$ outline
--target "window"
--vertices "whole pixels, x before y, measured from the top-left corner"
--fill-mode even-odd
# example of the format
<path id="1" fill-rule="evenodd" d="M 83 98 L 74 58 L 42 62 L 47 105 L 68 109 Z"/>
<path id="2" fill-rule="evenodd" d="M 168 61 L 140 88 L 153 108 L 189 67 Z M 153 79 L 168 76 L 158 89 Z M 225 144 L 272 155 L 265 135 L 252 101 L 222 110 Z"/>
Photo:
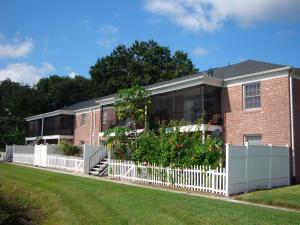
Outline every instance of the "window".
<path id="1" fill-rule="evenodd" d="M 82 126 L 86 124 L 86 114 L 84 113 L 85 114 L 81 114 L 80 117 L 80 125 Z"/>
<path id="2" fill-rule="evenodd" d="M 103 111 L 103 119 L 102 123 L 105 124 L 107 123 L 107 117 L 108 119 L 107 111 Z"/>
<path id="3" fill-rule="evenodd" d="M 257 108 L 261 107 L 261 103 L 260 88 L 260 84 L 259 82 L 257 83 L 253 83 L 244 85 L 244 108 L 247 109 Z"/>
<path id="4" fill-rule="evenodd" d="M 248 143 L 248 145 L 261 145 L 262 143 L 261 144 L 262 139 L 262 135 L 258 134 L 254 134 L 256 135 L 245 135 L 244 138 L 244 144 L 245 146 L 247 141 Z"/>

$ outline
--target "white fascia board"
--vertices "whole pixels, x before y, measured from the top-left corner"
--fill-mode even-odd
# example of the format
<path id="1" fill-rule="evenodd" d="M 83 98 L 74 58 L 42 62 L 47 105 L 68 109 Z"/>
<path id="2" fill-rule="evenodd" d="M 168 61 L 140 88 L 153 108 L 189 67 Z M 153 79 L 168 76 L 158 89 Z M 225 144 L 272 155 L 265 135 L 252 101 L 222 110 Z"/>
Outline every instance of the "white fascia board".
<path id="1" fill-rule="evenodd" d="M 71 135 L 51 135 L 47 136 L 42 136 L 41 138 L 45 140 L 56 139 L 71 139 L 75 138 Z M 25 140 L 28 141 L 34 140 L 38 137 L 37 136 L 35 137 L 26 137 Z"/>
<path id="2" fill-rule="evenodd" d="M 203 76 L 199 76 L 192 78 L 188 79 L 166 84 L 163 85 L 150 88 L 147 90 L 151 91 L 151 95 L 154 95 L 162 93 L 174 91 L 182 89 L 199 85 L 204 84 L 205 84 L 218 87 L 223 87 L 223 80 L 207 76 L 208 75 L 201 75 Z"/>
<path id="3" fill-rule="evenodd" d="M 284 67 L 276 69 L 249 74 L 236 77 L 235 77 L 224 79 L 224 87 L 228 87 L 238 85 L 254 82 L 259 81 L 272 79 L 280 77 L 288 76 L 290 68 L 292 67 L 287 66 L 289 67 Z"/>
<path id="4" fill-rule="evenodd" d="M 75 114 L 77 115 L 78 114 L 87 113 L 91 111 L 91 110 L 95 111 L 99 111 L 100 110 L 100 106 L 98 105 L 95 106 L 86 108 L 84 108 L 76 110 L 74 110 Z"/>
<path id="5" fill-rule="evenodd" d="M 43 118 L 48 117 L 54 116 L 62 114 L 67 115 L 74 115 L 74 112 L 69 110 L 57 110 L 55 111 L 54 111 L 46 113 L 33 116 L 25 118 L 26 121 L 29 121 Z"/>
<path id="6" fill-rule="evenodd" d="M 113 104 L 115 102 L 115 98 L 113 97 L 109 97 L 111 98 L 108 98 L 96 101 L 97 104 L 98 102 L 100 106 L 104 105 Z"/>

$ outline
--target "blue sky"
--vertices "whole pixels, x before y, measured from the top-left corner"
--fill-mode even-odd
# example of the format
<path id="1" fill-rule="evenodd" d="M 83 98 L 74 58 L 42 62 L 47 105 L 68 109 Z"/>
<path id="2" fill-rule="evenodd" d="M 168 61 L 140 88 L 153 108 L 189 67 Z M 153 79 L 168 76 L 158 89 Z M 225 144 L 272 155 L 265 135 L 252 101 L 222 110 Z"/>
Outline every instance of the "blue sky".
<path id="1" fill-rule="evenodd" d="M 89 77 L 89 67 L 95 63 L 97 59 L 110 53 L 113 48 L 119 44 L 129 45 L 135 40 L 146 40 L 153 39 L 163 45 L 169 46 L 171 51 L 182 50 L 187 52 L 195 65 L 200 69 L 222 66 L 231 63 L 236 63 L 249 58 L 300 67 L 300 16 L 298 16 L 300 9 L 300 0 L 283 1 L 279 0 L 141 0 L 80 1 L 62 0 L 41 1 L 35 0 L 20 1 L 14 0 L 0 0 L 0 81 L 6 78 L 32 84 L 41 77 L 56 74 L 67 76 L 78 74 Z"/>

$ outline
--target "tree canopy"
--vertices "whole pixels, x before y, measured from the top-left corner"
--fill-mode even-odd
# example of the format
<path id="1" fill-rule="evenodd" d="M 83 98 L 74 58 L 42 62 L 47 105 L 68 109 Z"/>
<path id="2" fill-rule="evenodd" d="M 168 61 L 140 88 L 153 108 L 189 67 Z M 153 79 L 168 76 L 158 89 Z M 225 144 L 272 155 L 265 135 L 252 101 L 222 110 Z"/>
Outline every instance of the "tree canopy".
<path id="1" fill-rule="evenodd" d="M 8 80 L 0 81 L 0 149 L 3 149 L 6 144 L 23 144 L 25 137 L 25 123 L 24 118 L 33 115 L 55 110 L 75 103 L 95 97 L 95 90 L 92 83 L 89 79 L 79 76 L 74 77 L 76 78 L 62 77 L 54 75 L 46 78 L 43 78 L 33 87 Z"/>
<path id="2" fill-rule="evenodd" d="M 120 89 L 127 88 L 135 85 L 142 86 L 179 77 L 180 77 L 194 73 L 198 71 L 188 57 L 188 55 L 182 51 L 177 51 L 172 55 L 169 47 L 161 46 L 153 40 L 147 42 L 141 41 L 135 41 L 131 46 L 127 47 L 124 45 L 120 45 L 115 48 L 110 55 L 98 59 L 95 65 L 91 66 L 90 71 L 91 78 L 97 87 L 96 93 L 100 96 L 115 93 Z"/>

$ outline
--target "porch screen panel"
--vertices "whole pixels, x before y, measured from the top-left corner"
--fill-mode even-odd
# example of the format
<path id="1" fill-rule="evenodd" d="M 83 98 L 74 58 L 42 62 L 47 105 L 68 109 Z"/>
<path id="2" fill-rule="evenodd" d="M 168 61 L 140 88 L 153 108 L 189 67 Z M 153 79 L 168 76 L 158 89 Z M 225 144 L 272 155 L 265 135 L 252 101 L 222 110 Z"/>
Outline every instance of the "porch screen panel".
<path id="1" fill-rule="evenodd" d="M 201 117 L 203 109 L 202 100 L 201 86 L 196 86 L 198 87 L 189 88 L 178 91 L 175 94 L 175 112 L 174 112 L 176 120 L 183 120 L 188 123 L 194 123 Z"/>
<path id="2" fill-rule="evenodd" d="M 220 122 L 221 105 L 220 101 L 221 93 L 221 88 L 212 86 L 205 85 L 203 86 L 204 90 L 204 103 L 205 119 L 205 123 L 211 122 L 214 124 L 219 124 Z"/>

